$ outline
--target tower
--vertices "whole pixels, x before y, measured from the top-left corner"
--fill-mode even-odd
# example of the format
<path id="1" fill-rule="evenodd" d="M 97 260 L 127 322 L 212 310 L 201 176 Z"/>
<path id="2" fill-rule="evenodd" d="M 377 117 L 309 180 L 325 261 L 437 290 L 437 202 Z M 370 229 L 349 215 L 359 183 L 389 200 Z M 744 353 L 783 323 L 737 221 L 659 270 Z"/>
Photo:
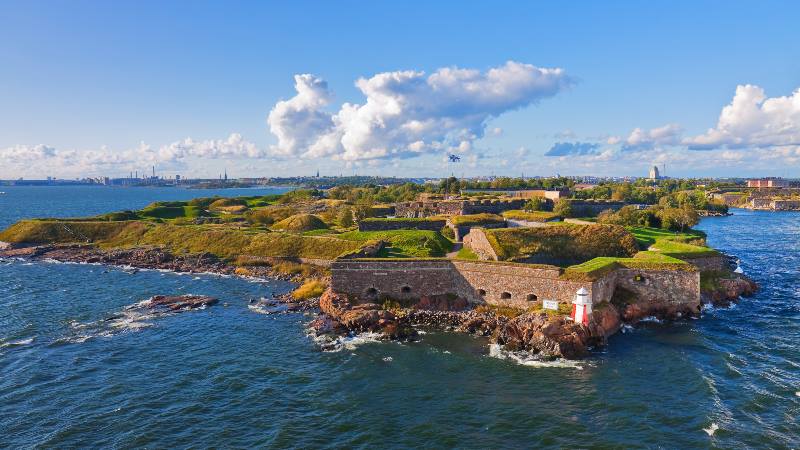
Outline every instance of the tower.
<path id="1" fill-rule="evenodd" d="M 588 324 L 590 315 L 592 314 L 592 301 L 589 295 L 589 291 L 585 287 L 581 287 L 576 293 L 575 299 L 573 301 L 573 307 L 571 316 L 574 322 L 586 325 Z"/>
<path id="2" fill-rule="evenodd" d="M 654 165 L 650 170 L 649 173 L 649 177 L 647 177 L 651 180 L 656 180 L 660 179 L 660 176 L 658 167 Z"/>

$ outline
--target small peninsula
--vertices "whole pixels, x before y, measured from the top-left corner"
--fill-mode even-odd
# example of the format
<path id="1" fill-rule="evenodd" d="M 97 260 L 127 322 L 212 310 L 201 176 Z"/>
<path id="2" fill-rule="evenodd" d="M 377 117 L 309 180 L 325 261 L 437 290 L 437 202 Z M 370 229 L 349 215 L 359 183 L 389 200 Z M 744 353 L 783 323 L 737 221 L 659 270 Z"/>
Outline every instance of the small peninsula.
<path id="1" fill-rule="evenodd" d="M 338 186 L 325 190 L 301 189 L 278 195 L 223 198 L 217 197 L 154 203 L 138 211 L 123 211 L 91 217 L 23 220 L 0 232 L 0 256 L 93 263 L 188 272 L 207 272 L 252 277 L 279 277 L 297 282 L 299 287 L 288 296 L 269 301 L 287 306 L 281 310 L 315 310 L 319 316 L 309 324 L 314 335 L 331 337 L 371 331 L 386 339 L 414 339 L 422 326 L 484 335 L 508 351 L 526 351 L 544 359 L 585 357 L 623 327 L 645 320 L 672 320 L 700 316 L 703 304 L 724 305 L 756 291 L 757 285 L 736 270 L 735 258 L 708 247 L 703 233 L 692 229 L 702 215 L 728 214 L 726 206 L 698 187 L 666 181 L 659 185 L 623 183 L 599 188 L 621 193 L 610 199 L 589 198 L 563 179 L 498 182 L 493 186 L 450 178 L 437 185 Z M 645 196 L 648 204 L 635 202 L 636 195 Z"/>

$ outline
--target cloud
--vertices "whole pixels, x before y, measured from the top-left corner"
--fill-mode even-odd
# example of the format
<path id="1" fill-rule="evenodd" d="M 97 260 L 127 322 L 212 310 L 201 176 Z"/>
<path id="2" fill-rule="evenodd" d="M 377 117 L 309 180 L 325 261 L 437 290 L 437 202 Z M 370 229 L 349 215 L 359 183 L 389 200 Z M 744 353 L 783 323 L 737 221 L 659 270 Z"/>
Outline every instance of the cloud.
<path id="1" fill-rule="evenodd" d="M 800 89 L 795 90 L 791 96 L 767 98 L 763 89 L 754 85 L 739 85 L 730 104 L 723 108 L 716 127 L 710 129 L 704 134 L 688 138 L 683 141 L 692 150 L 706 150 L 718 148 L 726 148 L 733 149 L 749 147 L 767 148 L 800 144 Z"/>
<path id="2" fill-rule="evenodd" d="M 572 143 L 566 142 L 557 142 L 545 154 L 545 156 L 557 156 L 580 155 L 590 155 L 597 154 L 600 146 L 599 144 L 586 142 L 576 142 Z"/>
<path id="3" fill-rule="evenodd" d="M 226 139 L 197 141 L 191 138 L 187 138 L 155 148 L 143 142 L 134 148 L 117 150 L 105 147 L 95 150 L 61 150 L 45 145 L 18 145 L 0 150 L 0 159 L 5 164 L 0 168 L 5 175 L 17 176 L 21 174 L 29 174 L 35 169 L 34 177 L 52 173 L 62 174 L 67 173 L 77 175 L 106 174 L 110 171 L 120 173 L 130 170 L 145 169 L 154 164 L 163 168 L 185 168 L 187 160 L 198 159 L 254 160 L 268 158 L 268 150 L 244 139 L 239 133 L 232 133 Z"/>
<path id="4" fill-rule="evenodd" d="M 641 128 L 634 129 L 628 137 L 622 141 L 622 145 L 621 150 L 626 152 L 635 151 L 650 150 L 658 146 L 671 146 L 680 145 L 683 128 L 676 124 L 668 124 L 661 127 L 645 130 Z M 615 140 L 616 143 L 621 140 Z"/>
<path id="5" fill-rule="evenodd" d="M 506 112 L 525 107 L 557 94 L 572 83 L 561 68 L 539 68 L 532 65 L 510 61 L 503 65 L 484 72 L 472 69 L 442 68 L 429 75 L 416 71 L 401 71 L 380 73 L 368 78 L 360 78 L 355 83 L 366 99 L 363 104 L 344 103 L 336 113 L 324 112 L 330 101 L 331 95 L 324 81 L 309 74 L 295 76 L 296 95 L 288 100 L 278 102 L 271 111 L 267 120 L 271 131 L 279 140 L 272 150 L 278 156 L 297 156 L 305 158 L 326 157 L 347 161 L 406 158 L 426 153 L 446 151 L 470 151 L 474 141 L 483 137 L 489 120 Z"/>
<path id="6" fill-rule="evenodd" d="M 267 156 L 267 150 L 258 148 L 254 143 L 245 140 L 239 133 L 233 133 L 225 140 L 213 140 L 195 141 L 189 138 L 163 146 L 152 156 L 155 161 L 174 161 L 191 157 L 218 159 L 231 158 L 235 159 L 242 158 L 262 158 Z M 139 149 L 139 153 L 153 153 L 150 148 L 142 144 Z"/>

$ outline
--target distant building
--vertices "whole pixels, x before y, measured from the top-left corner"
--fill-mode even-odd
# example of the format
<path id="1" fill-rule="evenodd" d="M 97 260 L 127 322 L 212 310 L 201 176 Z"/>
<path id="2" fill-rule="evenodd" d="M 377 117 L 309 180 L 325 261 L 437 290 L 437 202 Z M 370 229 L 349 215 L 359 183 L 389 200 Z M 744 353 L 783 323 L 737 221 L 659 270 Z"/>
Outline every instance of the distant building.
<path id="1" fill-rule="evenodd" d="M 651 180 L 657 180 L 661 178 L 659 172 L 658 167 L 654 165 L 651 169 L 650 169 L 648 178 Z"/>
<path id="2" fill-rule="evenodd" d="M 750 188 L 788 188 L 790 185 L 789 181 L 781 178 L 775 177 L 766 177 L 768 178 L 753 179 L 747 180 L 747 186 Z"/>

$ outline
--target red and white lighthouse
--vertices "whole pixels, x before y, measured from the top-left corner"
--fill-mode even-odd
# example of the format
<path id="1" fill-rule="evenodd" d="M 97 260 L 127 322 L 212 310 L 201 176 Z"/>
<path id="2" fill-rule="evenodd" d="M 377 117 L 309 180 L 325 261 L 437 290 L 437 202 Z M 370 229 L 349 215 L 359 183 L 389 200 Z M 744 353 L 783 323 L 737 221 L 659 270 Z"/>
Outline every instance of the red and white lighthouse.
<path id="1" fill-rule="evenodd" d="M 573 303 L 572 314 L 571 316 L 575 323 L 588 324 L 590 316 L 592 312 L 592 302 L 588 291 L 584 286 L 577 291 Z"/>

